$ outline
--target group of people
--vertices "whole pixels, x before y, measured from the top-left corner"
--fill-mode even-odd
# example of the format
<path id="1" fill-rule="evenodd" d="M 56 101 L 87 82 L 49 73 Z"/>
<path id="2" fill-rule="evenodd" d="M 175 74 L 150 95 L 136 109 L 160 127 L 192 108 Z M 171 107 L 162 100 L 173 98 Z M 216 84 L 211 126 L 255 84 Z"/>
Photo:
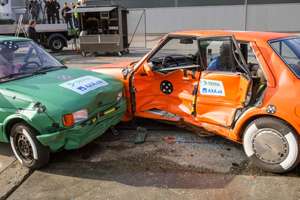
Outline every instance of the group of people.
<path id="1" fill-rule="evenodd" d="M 57 21 L 57 24 L 60 24 L 60 3 L 55 0 L 48 0 L 47 2 L 46 0 L 44 7 L 46 15 L 47 13 L 48 24 L 55 24 L 55 21 Z M 61 13 L 62 16 L 65 21 L 65 23 L 69 24 L 70 28 L 73 28 L 73 22 L 71 21 L 74 21 L 74 25 L 76 29 L 78 26 L 78 22 L 77 17 L 78 17 L 77 13 L 72 14 L 67 12 L 71 10 L 71 9 L 65 1 L 64 6 L 64 8 L 62 8 Z M 32 19 L 37 23 L 39 18 L 40 12 L 40 7 L 41 9 L 40 3 L 36 0 L 32 0 L 29 5 L 29 9 L 32 16 Z M 72 10 L 73 9 L 75 9 L 80 6 L 80 2 L 76 3 L 78 4 L 71 3 Z"/>
<path id="2" fill-rule="evenodd" d="M 64 6 L 64 7 L 61 12 L 63 19 L 64 17 L 65 23 L 69 24 L 70 27 L 73 28 L 72 20 L 73 18 L 75 28 L 79 27 L 78 26 L 78 14 L 76 13 L 72 14 L 70 13 L 66 13 L 69 12 L 71 9 L 71 7 L 70 9 L 65 1 Z M 72 1 L 71 5 L 72 9 L 76 9 L 78 7 L 80 7 L 80 3 L 79 1 L 75 7 L 75 5 Z"/>

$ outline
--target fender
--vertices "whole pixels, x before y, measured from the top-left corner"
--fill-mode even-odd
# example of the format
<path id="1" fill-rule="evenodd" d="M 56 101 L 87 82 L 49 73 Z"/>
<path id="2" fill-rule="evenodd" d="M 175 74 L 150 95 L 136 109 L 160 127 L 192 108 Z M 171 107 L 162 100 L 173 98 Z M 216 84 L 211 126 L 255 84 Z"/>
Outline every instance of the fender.
<path id="1" fill-rule="evenodd" d="M 47 41 L 46 45 L 49 46 L 50 45 L 50 41 L 54 38 L 57 37 L 63 39 L 64 43 L 64 46 L 67 47 L 67 40 L 65 36 L 60 33 L 53 33 L 55 34 L 51 34 L 48 38 L 47 36 Z"/>
<path id="2" fill-rule="evenodd" d="M 265 109 L 265 107 L 259 108 L 253 107 L 255 108 L 251 108 L 244 113 L 242 115 L 238 120 L 233 130 L 236 136 L 242 136 L 241 132 L 240 134 L 241 129 L 246 121 L 252 117 L 255 116 L 266 116 L 275 117 L 283 120 L 290 124 L 300 135 L 300 127 L 298 123 L 289 115 L 288 115 L 284 112 L 280 110 L 277 110 L 275 114 L 273 115 L 268 114 Z"/>
<path id="3" fill-rule="evenodd" d="M 11 133 L 6 132 L 7 128 L 12 120 L 17 119 L 25 121 L 27 123 L 34 128 L 40 133 L 44 133 L 45 131 L 44 129 L 39 126 L 39 125 L 35 123 L 26 116 L 24 115 L 18 116 L 20 115 L 10 115 L 4 120 L 1 126 L 2 133 L 0 135 L 0 142 L 4 142 L 8 143 L 9 141 L 9 134 Z"/>

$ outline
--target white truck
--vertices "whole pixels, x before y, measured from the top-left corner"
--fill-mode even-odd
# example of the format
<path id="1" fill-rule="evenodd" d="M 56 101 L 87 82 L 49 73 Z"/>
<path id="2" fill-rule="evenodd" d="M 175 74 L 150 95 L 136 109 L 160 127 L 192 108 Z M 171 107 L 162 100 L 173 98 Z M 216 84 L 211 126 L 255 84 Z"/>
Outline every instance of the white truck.
<path id="1" fill-rule="evenodd" d="M 70 40 L 76 36 L 77 30 L 75 29 L 68 28 L 67 24 L 37 24 L 35 28 L 38 34 L 40 40 L 40 44 L 47 49 L 51 49 L 53 51 L 57 52 L 62 50 L 63 48 L 68 46 L 67 41 Z M 8 0 L 1 0 L 0 13 L 0 35 L 13 36 L 15 35 L 17 28 L 18 24 L 7 23 L 14 20 L 12 20 L 11 7 L 11 2 Z M 19 35 L 19 36 L 24 37 L 24 33 L 22 29 L 21 28 Z M 25 25 L 25 30 L 27 30 L 29 25 Z"/>

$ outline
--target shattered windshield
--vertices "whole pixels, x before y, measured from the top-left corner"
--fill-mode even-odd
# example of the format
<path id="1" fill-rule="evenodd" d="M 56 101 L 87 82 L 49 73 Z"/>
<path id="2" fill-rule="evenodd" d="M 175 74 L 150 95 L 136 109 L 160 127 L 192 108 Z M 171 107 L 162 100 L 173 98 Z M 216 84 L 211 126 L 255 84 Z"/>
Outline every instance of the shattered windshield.
<path id="1" fill-rule="evenodd" d="M 279 40 L 272 42 L 270 42 L 271 45 L 275 51 L 283 60 L 298 78 L 300 78 L 300 50 L 299 52 L 300 46 L 300 38 L 291 38 L 289 39 Z"/>
<path id="2" fill-rule="evenodd" d="M 38 72 L 45 71 L 49 71 L 61 68 L 63 65 L 37 44 L 31 41 L 25 41 L 19 42 L 11 41 L 7 40 L 0 43 L 0 83 L 13 80 L 22 77 L 32 75 Z"/>

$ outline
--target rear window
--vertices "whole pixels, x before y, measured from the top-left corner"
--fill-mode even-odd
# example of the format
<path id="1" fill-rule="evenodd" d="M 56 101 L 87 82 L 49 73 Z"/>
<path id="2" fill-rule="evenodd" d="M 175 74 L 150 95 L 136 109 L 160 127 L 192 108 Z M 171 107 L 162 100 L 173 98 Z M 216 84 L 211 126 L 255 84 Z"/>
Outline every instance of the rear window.
<path id="1" fill-rule="evenodd" d="M 290 38 L 292 39 L 277 40 L 273 42 L 270 42 L 271 45 L 275 51 L 283 60 L 295 75 L 299 78 L 300 78 L 300 50 L 299 52 L 300 46 L 300 38 Z"/>

